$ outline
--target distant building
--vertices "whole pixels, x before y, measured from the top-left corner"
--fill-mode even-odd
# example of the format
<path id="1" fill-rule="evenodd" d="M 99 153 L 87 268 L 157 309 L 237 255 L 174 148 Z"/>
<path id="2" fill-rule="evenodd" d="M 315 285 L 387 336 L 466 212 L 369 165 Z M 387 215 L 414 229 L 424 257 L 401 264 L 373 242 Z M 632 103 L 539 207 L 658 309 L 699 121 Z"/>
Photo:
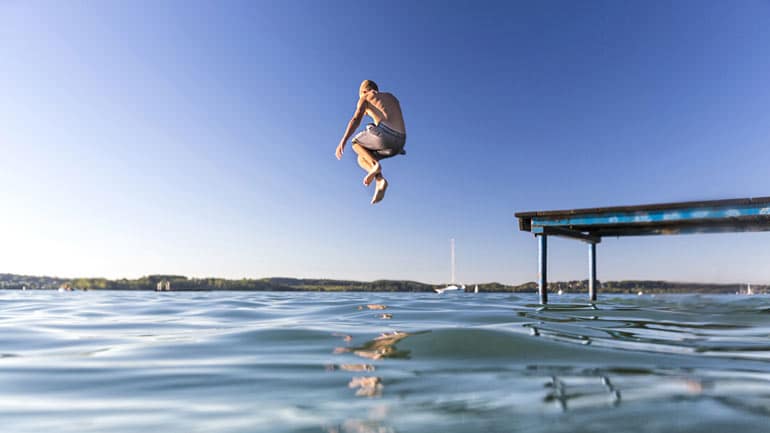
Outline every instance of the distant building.
<path id="1" fill-rule="evenodd" d="M 157 283 L 156 287 L 156 291 L 171 291 L 171 285 L 169 280 L 162 280 Z"/>

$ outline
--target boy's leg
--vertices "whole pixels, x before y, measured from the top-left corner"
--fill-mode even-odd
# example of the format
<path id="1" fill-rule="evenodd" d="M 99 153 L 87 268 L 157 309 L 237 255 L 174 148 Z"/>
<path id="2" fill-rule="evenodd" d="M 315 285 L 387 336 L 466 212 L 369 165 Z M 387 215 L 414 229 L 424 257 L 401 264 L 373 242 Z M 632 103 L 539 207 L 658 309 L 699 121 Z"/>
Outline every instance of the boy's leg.
<path id="1" fill-rule="evenodd" d="M 381 172 L 381 167 L 379 163 L 371 154 L 367 149 L 357 143 L 353 143 L 352 146 L 353 150 L 358 154 L 358 163 L 367 173 L 363 180 L 363 184 L 367 186 L 371 184 L 372 180 L 379 176 Z"/>
<path id="2" fill-rule="evenodd" d="M 372 180 L 376 179 L 376 185 L 374 194 L 371 201 L 371 204 L 375 204 L 382 200 L 388 185 L 387 181 L 381 173 L 381 168 L 379 162 L 371 155 L 367 149 L 354 142 L 352 148 L 358 155 L 358 163 L 363 169 L 367 171 L 367 175 L 364 179 L 364 184 L 368 186 Z"/>

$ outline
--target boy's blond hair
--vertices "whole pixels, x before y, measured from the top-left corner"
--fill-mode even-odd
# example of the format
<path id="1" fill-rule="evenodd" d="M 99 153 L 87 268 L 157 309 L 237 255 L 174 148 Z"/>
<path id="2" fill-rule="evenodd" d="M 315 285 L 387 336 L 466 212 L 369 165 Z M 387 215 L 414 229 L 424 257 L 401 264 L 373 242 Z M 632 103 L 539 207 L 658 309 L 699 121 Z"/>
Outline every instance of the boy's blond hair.
<path id="1" fill-rule="evenodd" d="M 372 90 L 379 91 L 377 84 L 374 81 L 370 80 L 364 80 L 361 84 L 359 89 L 359 93 L 361 93 L 368 90 Z"/>

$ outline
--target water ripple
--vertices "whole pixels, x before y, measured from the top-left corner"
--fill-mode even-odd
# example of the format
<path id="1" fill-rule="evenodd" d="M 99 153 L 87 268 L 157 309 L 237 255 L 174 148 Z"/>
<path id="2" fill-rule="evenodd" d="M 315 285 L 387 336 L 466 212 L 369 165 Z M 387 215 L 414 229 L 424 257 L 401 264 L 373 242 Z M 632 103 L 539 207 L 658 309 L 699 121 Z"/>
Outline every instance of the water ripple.
<path id="1" fill-rule="evenodd" d="M 762 296 L 605 296 L 596 305 L 567 294 L 545 308 L 535 304 L 534 294 L 489 294 L 444 296 L 404 293 L 270 293 L 0 292 L 0 411 L 5 431 L 36 432 L 49 428 L 62 432 L 137 432 L 155 428 L 165 431 L 294 432 L 521 431 L 723 431 L 728 426 L 746 433 L 763 431 L 770 413 L 770 326 L 767 322 L 770 298 Z"/>

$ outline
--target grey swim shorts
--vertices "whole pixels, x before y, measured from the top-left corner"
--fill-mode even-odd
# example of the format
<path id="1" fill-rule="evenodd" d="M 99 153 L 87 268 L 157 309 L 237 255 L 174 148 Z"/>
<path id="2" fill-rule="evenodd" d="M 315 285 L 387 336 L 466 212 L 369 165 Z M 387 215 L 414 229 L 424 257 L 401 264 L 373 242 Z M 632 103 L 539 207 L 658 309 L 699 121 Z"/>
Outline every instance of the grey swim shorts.
<path id="1" fill-rule="evenodd" d="M 375 159 L 379 160 L 401 154 L 406 154 L 404 147 L 406 138 L 405 134 L 394 130 L 383 124 L 378 125 L 368 124 L 364 130 L 356 135 L 352 141 L 369 150 L 372 155 Z"/>

